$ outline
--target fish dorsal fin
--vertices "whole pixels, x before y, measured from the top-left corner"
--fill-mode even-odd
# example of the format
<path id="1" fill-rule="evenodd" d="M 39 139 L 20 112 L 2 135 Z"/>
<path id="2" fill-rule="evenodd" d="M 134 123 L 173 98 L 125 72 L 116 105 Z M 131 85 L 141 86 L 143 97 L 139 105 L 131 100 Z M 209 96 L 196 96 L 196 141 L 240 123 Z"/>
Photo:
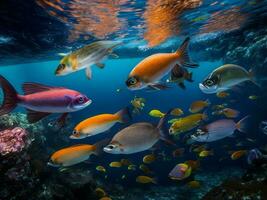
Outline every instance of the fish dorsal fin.
<path id="1" fill-rule="evenodd" d="M 41 92 L 50 90 L 56 88 L 54 87 L 48 86 L 36 83 L 28 82 L 27 82 L 23 84 L 22 88 L 25 95 Z"/>
<path id="2" fill-rule="evenodd" d="M 39 121 L 45 117 L 51 114 L 51 113 L 42 112 L 38 112 L 31 110 L 27 109 L 27 119 L 29 123 L 34 123 Z"/>

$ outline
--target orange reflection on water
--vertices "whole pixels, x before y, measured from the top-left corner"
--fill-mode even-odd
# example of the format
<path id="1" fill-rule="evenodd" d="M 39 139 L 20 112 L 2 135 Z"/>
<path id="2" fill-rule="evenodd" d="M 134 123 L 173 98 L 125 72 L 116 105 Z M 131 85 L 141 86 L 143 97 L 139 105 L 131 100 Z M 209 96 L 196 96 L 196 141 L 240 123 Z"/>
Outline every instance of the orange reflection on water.
<path id="1" fill-rule="evenodd" d="M 202 4 L 202 0 L 148 0 L 146 10 L 144 16 L 146 26 L 146 30 L 144 34 L 144 39 L 148 41 L 149 47 L 153 47 L 163 42 L 167 39 L 172 36 L 178 35 L 180 31 L 180 23 L 179 18 L 184 11 L 198 7 Z"/>
<path id="2" fill-rule="evenodd" d="M 92 35 L 98 38 L 104 38 L 111 34 L 116 32 L 122 28 L 124 24 L 118 17 L 118 13 L 120 10 L 120 6 L 128 2 L 128 0 L 73 0 L 65 3 L 61 0 L 37 0 L 38 4 L 47 10 L 49 14 L 56 17 L 65 23 L 68 23 L 71 27 L 69 38 L 70 42 L 80 38 L 81 36 L 88 38 L 88 35 Z"/>
<path id="3" fill-rule="evenodd" d="M 235 30 L 241 27 L 244 22 L 246 21 L 247 17 L 246 15 L 240 12 L 240 8 L 238 7 L 234 7 L 230 9 L 225 11 L 226 10 L 219 11 L 212 14 L 210 19 L 201 29 L 201 33 L 225 31 L 225 32 Z"/>

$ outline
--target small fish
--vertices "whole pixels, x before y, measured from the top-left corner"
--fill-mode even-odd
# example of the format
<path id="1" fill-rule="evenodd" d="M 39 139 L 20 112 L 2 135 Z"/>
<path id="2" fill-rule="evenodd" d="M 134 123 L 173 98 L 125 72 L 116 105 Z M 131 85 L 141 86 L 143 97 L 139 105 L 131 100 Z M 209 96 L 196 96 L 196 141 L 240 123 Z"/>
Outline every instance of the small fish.
<path id="1" fill-rule="evenodd" d="M 105 196 L 106 197 L 102 197 L 101 199 L 98 200 L 113 200 L 109 197 Z"/>
<path id="2" fill-rule="evenodd" d="M 136 169 L 136 165 L 135 165 L 132 164 L 128 166 L 128 170 L 129 170 L 132 171 L 130 170 L 135 171 Z"/>
<path id="3" fill-rule="evenodd" d="M 153 117 L 161 118 L 166 114 L 163 113 L 159 110 L 154 109 L 150 111 L 149 114 L 149 115 Z"/>
<path id="4" fill-rule="evenodd" d="M 100 172 L 106 173 L 106 169 L 102 166 L 98 166 L 97 165 L 96 170 Z"/>
<path id="5" fill-rule="evenodd" d="M 172 110 L 170 114 L 170 115 L 175 116 L 180 116 L 184 114 L 183 110 L 179 108 L 176 108 Z"/>
<path id="6" fill-rule="evenodd" d="M 220 110 L 224 109 L 227 105 L 228 104 L 221 104 L 217 105 L 213 105 L 212 107 L 212 110 Z"/>
<path id="7" fill-rule="evenodd" d="M 214 155 L 213 151 L 204 150 L 202 151 L 197 155 L 200 157 L 206 157 Z"/>
<path id="8" fill-rule="evenodd" d="M 170 111 L 159 121 L 158 126 L 155 126 L 150 123 L 145 122 L 135 123 L 123 129 L 117 133 L 115 135 L 112 139 L 109 145 L 107 145 L 104 149 L 105 153 L 118 154 L 130 154 L 139 152 L 144 151 L 149 149 L 154 145 L 160 140 L 167 141 L 165 142 L 172 143 L 172 142 L 167 139 L 166 138 L 161 130 L 167 116 L 169 115 Z"/>
<path id="9" fill-rule="evenodd" d="M 191 135 L 191 139 L 194 141 L 201 142 L 211 142 L 216 141 L 222 139 L 226 137 L 229 137 L 234 134 L 234 131 L 237 130 L 241 132 L 247 132 L 247 125 L 249 117 L 250 116 L 246 116 L 237 123 L 236 123 L 231 119 L 223 119 L 215 121 L 203 127 L 198 129 L 195 133 Z"/>
<path id="10" fill-rule="evenodd" d="M 198 153 L 207 149 L 207 144 L 196 146 L 194 145 L 196 144 L 192 144 L 192 146 L 190 148 L 190 153 L 192 151 L 196 153 Z"/>
<path id="11" fill-rule="evenodd" d="M 121 162 L 113 161 L 115 162 L 112 162 L 108 165 L 113 168 L 118 168 L 122 167 L 122 166 Z"/>
<path id="12" fill-rule="evenodd" d="M 173 168 L 169 174 L 169 178 L 171 178 L 173 180 L 182 180 L 187 178 L 191 175 L 192 169 L 190 166 L 184 163 L 179 163 L 181 164 L 178 164 Z"/>
<path id="13" fill-rule="evenodd" d="M 146 58 L 136 65 L 130 73 L 127 78 L 126 83 L 127 87 L 132 90 L 137 90 L 142 89 L 148 87 L 152 89 L 157 90 L 166 89 L 165 85 L 158 83 L 161 79 L 173 69 L 178 62 L 181 66 L 190 67 L 195 67 L 199 66 L 190 61 L 187 50 L 189 43 L 190 39 L 188 36 L 177 51 L 173 53 L 160 53 L 152 55 Z"/>
<path id="14" fill-rule="evenodd" d="M 185 151 L 185 148 L 177 148 L 179 149 L 175 149 L 172 153 L 172 155 L 174 158 L 179 157 L 183 155 Z"/>
<path id="15" fill-rule="evenodd" d="M 126 159 L 121 159 L 120 162 L 123 166 L 127 166 L 131 165 L 132 162 L 130 160 Z"/>
<path id="16" fill-rule="evenodd" d="M 219 92 L 217 92 L 216 95 L 218 98 L 225 98 L 231 95 L 227 92 L 223 91 Z"/>
<path id="17" fill-rule="evenodd" d="M 95 64 L 97 66 L 102 69 L 105 65 L 100 61 L 104 60 L 108 55 L 116 55 L 112 53 L 112 49 L 116 47 L 121 44 L 121 42 L 111 41 L 98 41 L 93 43 L 92 43 L 81 48 L 63 57 L 60 62 L 55 72 L 56 77 L 57 76 L 62 76 L 85 69 L 86 71 L 86 77 L 91 80 L 92 76 L 91 66 Z"/>
<path id="18" fill-rule="evenodd" d="M 200 100 L 198 101 L 196 101 L 192 103 L 189 109 L 190 112 L 192 113 L 196 113 L 202 111 L 202 110 L 210 105 L 210 101 L 208 100 L 204 101 Z"/>
<path id="19" fill-rule="evenodd" d="M 152 178 L 148 176 L 139 176 L 137 177 L 136 178 L 136 182 L 143 184 L 149 184 L 150 183 L 157 184 L 157 183 L 156 179 Z"/>
<path id="20" fill-rule="evenodd" d="M 140 111 L 144 109 L 146 100 L 143 98 L 138 97 L 134 97 L 134 99 L 130 101 L 130 102 L 133 107 L 133 113 L 138 113 L 136 114 L 140 113 Z"/>
<path id="21" fill-rule="evenodd" d="M 199 84 L 199 88 L 200 88 L 202 92 L 209 94 L 214 93 L 225 91 L 232 88 L 232 87 L 241 83 L 249 80 L 254 82 L 252 71 L 248 71 L 242 67 L 237 65 L 231 64 L 226 64 L 216 69 L 210 74 L 208 76 L 203 82 Z"/>
<path id="22" fill-rule="evenodd" d="M 235 151 L 231 153 L 231 158 L 232 160 L 236 160 L 247 154 L 247 150 L 237 150 L 239 151 Z"/>
<path id="23" fill-rule="evenodd" d="M 2 104 L 0 108 L 0 116 L 9 113 L 18 106 L 26 108 L 27 112 L 27 119 L 29 123 L 34 123 L 53 113 L 63 113 L 65 119 L 67 113 L 78 111 L 83 109 L 90 105 L 92 101 L 87 96 L 76 91 L 61 87 L 53 87 L 40 84 L 36 83 L 24 83 L 22 87 L 25 95 L 19 95 L 13 87 L 4 77 L 0 75 L 0 85 L 2 88 L 4 95 L 4 99 Z"/>
<path id="24" fill-rule="evenodd" d="M 225 117 L 230 118 L 235 118 L 239 116 L 240 112 L 234 109 L 229 108 L 225 108 L 217 112 L 217 115 L 219 115 L 223 114 Z"/>
<path id="25" fill-rule="evenodd" d="M 247 157 L 247 163 L 250 165 L 255 164 L 257 161 L 262 160 L 267 160 L 267 155 L 263 155 L 261 151 L 259 149 L 255 148 L 256 149 L 252 149 L 248 152 Z"/>
<path id="26" fill-rule="evenodd" d="M 139 167 L 139 169 L 145 173 L 146 174 L 152 174 L 153 173 L 149 168 L 149 167 L 143 164 L 142 163 Z"/>
<path id="27" fill-rule="evenodd" d="M 97 197 L 101 198 L 107 195 L 106 192 L 101 188 L 99 187 L 95 189 L 95 193 Z"/>
<path id="28" fill-rule="evenodd" d="M 189 131 L 193 129 L 199 125 L 202 121 L 207 119 L 207 116 L 204 114 L 194 114 L 187 116 L 183 118 L 180 118 L 173 122 L 170 128 L 169 129 L 169 134 L 172 135 L 177 135 L 181 133 Z"/>
<path id="29" fill-rule="evenodd" d="M 257 100 L 259 97 L 255 95 L 250 95 L 248 98 L 251 100 Z"/>
<path id="30" fill-rule="evenodd" d="M 187 183 L 188 187 L 193 189 L 197 189 L 201 187 L 201 185 L 199 181 L 194 180 L 192 181 L 191 181 Z"/>
<path id="31" fill-rule="evenodd" d="M 114 114 L 102 114 L 94 116 L 84 120 L 77 125 L 75 127 L 71 136 L 69 137 L 72 139 L 82 139 L 84 138 L 93 136 L 104 132 L 108 130 L 116 124 L 117 122 L 124 123 L 128 122 L 131 117 L 129 113 L 129 112 L 128 108 L 126 108 L 121 110 Z"/>
<path id="32" fill-rule="evenodd" d="M 149 154 L 143 157 L 143 162 L 146 164 L 150 164 L 156 160 L 156 156 L 153 154 Z"/>
<path id="33" fill-rule="evenodd" d="M 74 145 L 63 149 L 59 150 L 52 154 L 48 163 L 48 165 L 55 167 L 66 167 L 74 165 L 85 161 L 89 159 L 92 154 L 99 155 L 102 151 L 103 146 L 107 143 L 107 140 L 103 140 L 93 145 L 85 144 Z"/>
<path id="34" fill-rule="evenodd" d="M 165 81 L 168 83 L 176 83 L 180 88 L 185 89 L 186 89 L 184 82 L 186 79 L 189 82 L 193 82 L 192 77 L 192 72 L 188 72 L 188 70 L 187 69 L 183 67 L 178 64 L 177 63 L 171 71 L 171 75 L 170 78 Z"/>

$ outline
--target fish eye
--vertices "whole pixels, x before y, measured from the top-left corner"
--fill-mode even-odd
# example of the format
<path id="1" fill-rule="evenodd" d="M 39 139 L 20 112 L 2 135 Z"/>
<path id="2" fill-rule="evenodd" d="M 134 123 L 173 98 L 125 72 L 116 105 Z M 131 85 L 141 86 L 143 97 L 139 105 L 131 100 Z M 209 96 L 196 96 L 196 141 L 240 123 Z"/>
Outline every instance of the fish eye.
<path id="1" fill-rule="evenodd" d="M 137 79 L 134 77 L 132 77 L 127 80 L 127 85 L 135 85 L 137 83 Z"/>
<path id="2" fill-rule="evenodd" d="M 58 68 L 60 70 L 64 69 L 66 66 L 65 64 L 60 64 Z"/>
<path id="3" fill-rule="evenodd" d="M 72 133 L 73 135 L 77 134 L 77 131 L 75 130 L 74 129 Z"/>
<path id="4" fill-rule="evenodd" d="M 211 86 L 215 83 L 210 79 L 208 79 L 207 81 L 206 79 L 206 84 L 209 86 Z"/>
<path id="5" fill-rule="evenodd" d="M 83 97 L 79 97 L 78 100 L 77 100 L 79 104 L 85 103 L 84 102 L 84 98 Z"/>
<path id="6" fill-rule="evenodd" d="M 114 149 L 116 147 L 113 145 L 109 145 L 108 148 L 110 149 Z"/>

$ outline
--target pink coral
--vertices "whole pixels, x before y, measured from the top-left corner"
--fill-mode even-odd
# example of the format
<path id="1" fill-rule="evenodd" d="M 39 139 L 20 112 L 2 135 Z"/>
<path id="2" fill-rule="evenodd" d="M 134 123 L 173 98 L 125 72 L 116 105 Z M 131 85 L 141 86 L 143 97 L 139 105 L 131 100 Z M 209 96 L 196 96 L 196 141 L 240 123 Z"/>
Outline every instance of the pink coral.
<path id="1" fill-rule="evenodd" d="M 5 129 L 7 130 L 0 131 L 0 154 L 2 155 L 6 155 L 10 153 L 22 151 L 26 144 L 26 139 L 27 133 L 25 129 L 18 127 L 15 128 L 10 130 L 11 129 Z"/>

